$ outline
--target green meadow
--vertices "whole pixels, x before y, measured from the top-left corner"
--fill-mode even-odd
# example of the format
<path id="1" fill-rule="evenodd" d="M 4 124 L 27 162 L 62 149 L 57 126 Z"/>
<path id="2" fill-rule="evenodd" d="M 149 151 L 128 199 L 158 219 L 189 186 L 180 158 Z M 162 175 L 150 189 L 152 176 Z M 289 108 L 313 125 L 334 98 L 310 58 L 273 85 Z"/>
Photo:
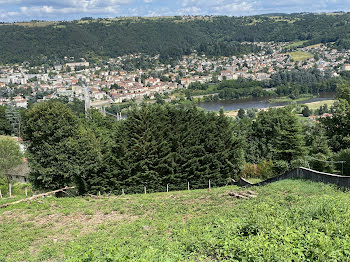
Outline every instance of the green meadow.
<path id="1" fill-rule="evenodd" d="M 147 194 L 114 196 L 63 198 L 50 197 L 27 203 L 23 203 L 0 209 L 0 261 L 229 261 L 350 261 L 350 194 L 328 185 L 300 180 L 285 180 L 262 187 L 249 188 L 258 196 L 250 199 L 238 199 L 231 197 L 228 193 L 248 190 L 234 186 L 200 190 Z M 3 199 L 0 204 L 9 200 Z"/>

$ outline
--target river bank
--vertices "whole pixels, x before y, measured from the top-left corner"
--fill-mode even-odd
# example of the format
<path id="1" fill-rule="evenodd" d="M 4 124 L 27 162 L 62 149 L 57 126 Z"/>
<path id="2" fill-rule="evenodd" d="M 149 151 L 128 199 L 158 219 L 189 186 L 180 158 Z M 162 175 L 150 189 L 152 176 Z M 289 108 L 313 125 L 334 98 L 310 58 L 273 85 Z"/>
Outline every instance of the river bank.
<path id="1" fill-rule="evenodd" d="M 335 101 L 335 93 L 322 93 L 317 96 L 309 97 L 305 97 L 305 99 L 285 100 L 279 101 L 273 100 L 278 98 L 265 97 L 259 98 L 254 98 L 231 100 L 224 100 L 204 102 L 199 103 L 198 106 L 208 111 L 218 111 L 222 108 L 227 112 L 237 111 L 242 108 L 243 109 L 256 109 L 260 110 L 262 109 L 266 109 L 270 107 L 282 107 L 287 105 L 291 103 L 304 104 L 308 104 L 313 105 L 319 102 L 323 103 L 332 103 L 331 100 Z"/>

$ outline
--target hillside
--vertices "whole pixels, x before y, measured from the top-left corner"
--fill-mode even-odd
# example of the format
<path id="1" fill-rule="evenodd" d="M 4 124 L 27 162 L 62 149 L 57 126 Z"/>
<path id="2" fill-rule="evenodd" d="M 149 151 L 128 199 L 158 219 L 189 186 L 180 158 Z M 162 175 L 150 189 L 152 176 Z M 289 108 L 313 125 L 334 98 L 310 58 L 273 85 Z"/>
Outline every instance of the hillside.
<path id="1" fill-rule="evenodd" d="M 221 56 L 239 55 L 256 51 L 257 47 L 253 45 L 241 45 L 242 42 L 273 41 L 281 42 L 290 41 L 301 41 L 302 45 L 333 42 L 337 48 L 350 48 L 350 28 L 348 24 L 350 16 L 349 12 L 338 15 L 318 14 L 303 14 L 254 16 L 244 17 L 168 17 L 146 18 L 93 19 L 87 18 L 77 21 L 65 22 L 31 22 L 8 24 L 3 23 L 0 27 L 0 36 L 2 40 L 0 44 L 0 63 L 12 63 L 28 61 L 34 64 L 40 64 L 46 62 L 59 62 L 65 57 L 85 58 L 91 61 L 133 53 L 143 53 L 151 55 L 159 54 L 162 61 L 180 57 L 193 51 L 203 52 L 208 55 Z"/>
<path id="2" fill-rule="evenodd" d="M 257 198 L 246 200 L 233 198 L 228 195 L 229 192 L 245 190 L 235 187 L 214 188 L 209 192 L 205 190 L 183 191 L 142 195 L 127 195 L 116 197 L 104 197 L 97 199 L 88 197 L 59 199 L 49 198 L 30 203 L 24 203 L 0 210 L 0 232 L 1 238 L 0 261 L 154 261 L 291 261 L 349 261 L 350 251 L 350 225 L 348 221 L 350 213 L 349 205 L 343 205 L 350 201 L 350 195 L 327 185 L 298 180 L 286 180 L 258 188 L 251 188 L 257 193 Z"/>

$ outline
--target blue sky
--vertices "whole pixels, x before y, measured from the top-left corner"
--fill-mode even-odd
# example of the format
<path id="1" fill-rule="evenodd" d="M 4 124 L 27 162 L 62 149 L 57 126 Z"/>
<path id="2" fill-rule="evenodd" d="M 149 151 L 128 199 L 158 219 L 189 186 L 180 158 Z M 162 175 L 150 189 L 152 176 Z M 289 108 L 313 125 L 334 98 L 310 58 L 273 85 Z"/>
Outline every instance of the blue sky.
<path id="1" fill-rule="evenodd" d="M 79 19 L 82 17 L 107 17 L 130 16 L 156 16 L 179 15 L 225 15 L 234 16 L 259 14 L 281 12 L 285 13 L 300 12 L 317 12 L 350 11 L 350 0 L 246 0 L 153 0 L 45 0 L 0 0 L 0 21 L 6 22 L 36 20 L 70 20 Z"/>

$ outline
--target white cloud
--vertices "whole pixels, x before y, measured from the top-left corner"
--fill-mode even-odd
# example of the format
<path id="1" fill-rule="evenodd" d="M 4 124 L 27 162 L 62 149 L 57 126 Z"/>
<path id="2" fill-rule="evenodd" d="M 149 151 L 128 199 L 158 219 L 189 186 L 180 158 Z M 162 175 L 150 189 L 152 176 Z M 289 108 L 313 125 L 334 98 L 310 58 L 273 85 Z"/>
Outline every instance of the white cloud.
<path id="1" fill-rule="evenodd" d="M 78 7 L 73 6 L 69 7 L 57 8 L 53 6 L 43 5 L 45 6 L 24 6 L 20 7 L 18 11 L 14 12 L 1 12 L 0 17 L 3 21 L 10 20 L 15 20 L 19 21 L 35 19 L 60 20 L 68 18 L 69 15 L 77 15 L 81 17 L 85 15 L 88 16 L 92 15 L 101 16 L 105 16 L 109 17 L 119 15 L 121 14 L 119 5 L 109 6 L 100 6 L 102 7 L 85 5 Z"/>
<path id="2" fill-rule="evenodd" d="M 180 15 L 198 15 L 202 14 L 202 9 L 198 7 L 194 6 L 190 6 L 192 7 L 184 7 L 177 10 L 177 14 Z"/>
<path id="3" fill-rule="evenodd" d="M 343 10 L 346 11 L 350 9 L 350 0 L 244 0 L 164 0 L 160 1 L 152 0 L 44 0 L 0 0 L 0 21 L 19 21 L 35 19 L 50 20 L 76 19 L 85 16 L 103 17 L 120 16 L 157 16 L 180 15 L 247 15 L 277 12 L 315 12 Z"/>
<path id="4" fill-rule="evenodd" d="M 251 3 L 245 2 L 246 1 L 239 3 L 232 3 L 219 6 L 215 7 L 214 10 L 218 13 L 230 14 L 234 15 L 238 14 L 242 12 L 246 13 L 254 10 L 254 6 L 255 2 Z"/>

